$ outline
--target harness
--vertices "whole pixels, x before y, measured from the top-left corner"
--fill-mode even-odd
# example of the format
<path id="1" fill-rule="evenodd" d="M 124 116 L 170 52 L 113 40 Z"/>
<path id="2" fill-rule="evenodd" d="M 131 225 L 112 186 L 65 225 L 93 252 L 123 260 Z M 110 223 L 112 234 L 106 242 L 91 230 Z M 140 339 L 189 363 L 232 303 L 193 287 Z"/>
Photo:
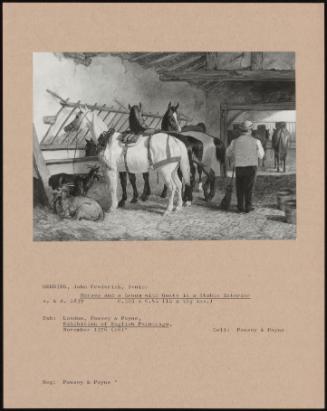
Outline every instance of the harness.
<path id="1" fill-rule="evenodd" d="M 167 158 L 158 162 L 154 163 L 151 154 L 151 141 L 153 134 L 149 134 L 146 142 L 147 152 L 147 156 L 150 166 L 151 167 L 155 170 L 167 164 L 176 162 L 180 162 L 181 158 L 181 156 L 172 156 L 170 146 L 169 144 L 171 135 L 170 137 L 169 133 L 167 136 L 166 145 L 166 154 Z M 124 162 L 126 171 L 129 173 L 129 169 L 127 160 L 127 156 L 128 148 L 136 144 L 131 144 L 126 141 L 125 143 L 124 141 L 123 154 Z"/>

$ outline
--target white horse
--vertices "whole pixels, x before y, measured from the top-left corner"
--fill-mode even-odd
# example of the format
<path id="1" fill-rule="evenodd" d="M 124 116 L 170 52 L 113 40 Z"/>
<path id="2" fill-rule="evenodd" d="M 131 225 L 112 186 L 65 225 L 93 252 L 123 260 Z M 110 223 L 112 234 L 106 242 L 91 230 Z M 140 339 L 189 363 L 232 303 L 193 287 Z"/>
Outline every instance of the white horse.
<path id="1" fill-rule="evenodd" d="M 167 208 L 165 214 L 169 213 L 173 210 L 174 204 L 174 195 L 177 194 L 177 202 L 176 211 L 180 210 L 183 206 L 182 193 L 182 183 L 179 178 L 177 172 L 179 166 L 182 172 L 183 178 L 185 184 L 186 200 L 190 198 L 191 189 L 190 184 L 190 165 L 187 150 L 185 146 L 182 142 L 166 133 L 160 132 L 150 135 L 140 136 L 135 144 L 129 146 L 127 151 L 124 141 L 122 143 L 122 134 L 114 131 L 110 134 L 107 126 L 101 118 L 95 113 L 82 108 L 83 114 L 83 120 L 89 128 L 93 140 L 97 143 L 100 136 L 109 135 L 108 140 L 104 148 L 98 155 L 102 170 L 106 178 L 111 196 L 111 204 L 110 211 L 114 211 L 118 205 L 117 195 L 118 173 L 123 171 L 137 174 L 147 172 L 151 169 L 157 170 L 161 175 L 168 188 L 169 195 Z M 142 117 L 142 112 L 138 113 L 136 109 L 136 115 Z M 187 201 L 187 205 L 190 205 L 190 201 Z M 134 105 L 133 109 L 139 107 Z"/>

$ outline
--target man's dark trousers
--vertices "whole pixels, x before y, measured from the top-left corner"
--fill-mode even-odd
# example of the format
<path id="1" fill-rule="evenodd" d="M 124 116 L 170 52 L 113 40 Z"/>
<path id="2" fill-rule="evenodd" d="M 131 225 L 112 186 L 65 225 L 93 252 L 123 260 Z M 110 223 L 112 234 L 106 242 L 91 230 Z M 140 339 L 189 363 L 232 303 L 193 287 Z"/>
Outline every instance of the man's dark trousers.
<path id="1" fill-rule="evenodd" d="M 252 207 L 252 196 L 256 177 L 257 167 L 255 166 L 247 166 L 245 167 L 236 167 L 236 186 L 238 209 L 241 211 L 250 211 Z"/>

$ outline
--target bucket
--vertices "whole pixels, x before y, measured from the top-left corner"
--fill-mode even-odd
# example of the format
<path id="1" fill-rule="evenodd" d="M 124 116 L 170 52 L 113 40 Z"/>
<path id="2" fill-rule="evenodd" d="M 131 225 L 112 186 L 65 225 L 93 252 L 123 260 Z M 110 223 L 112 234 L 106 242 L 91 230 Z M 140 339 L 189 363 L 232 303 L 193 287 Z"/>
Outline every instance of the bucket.
<path id="1" fill-rule="evenodd" d="M 290 224 L 296 224 L 296 201 L 294 200 L 287 200 L 289 201 L 285 201 L 284 206 L 285 212 L 286 222 Z"/>
<path id="2" fill-rule="evenodd" d="M 296 199 L 295 191 L 291 189 L 285 189 L 287 190 L 282 190 L 277 193 L 277 207 L 283 211 L 285 211 L 284 208 L 284 203 L 287 201 Z"/>

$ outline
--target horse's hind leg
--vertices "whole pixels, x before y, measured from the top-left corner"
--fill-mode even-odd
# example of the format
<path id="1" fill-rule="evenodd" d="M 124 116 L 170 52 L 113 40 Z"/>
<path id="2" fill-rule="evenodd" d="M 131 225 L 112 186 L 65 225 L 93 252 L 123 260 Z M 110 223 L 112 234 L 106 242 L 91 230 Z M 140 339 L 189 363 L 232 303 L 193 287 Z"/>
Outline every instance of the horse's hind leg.
<path id="1" fill-rule="evenodd" d="M 131 201 L 131 203 L 136 203 L 138 199 L 138 193 L 136 185 L 136 175 L 133 173 L 128 173 L 130 182 L 132 186 L 133 190 L 133 197 Z"/>
<path id="2" fill-rule="evenodd" d="M 162 198 L 166 198 L 167 196 L 167 187 L 165 183 L 164 186 L 164 187 L 162 192 L 160 196 Z"/>
<path id="3" fill-rule="evenodd" d="M 124 207 L 125 203 L 127 199 L 127 193 L 126 189 L 127 183 L 127 173 L 125 172 L 120 172 L 119 175 L 121 184 L 122 192 L 122 197 L 118 204 L 118 207 Z"/>
<path id="4" fill-rule="evenodd" d="M 151 193 L 151 191 L 149 181 L 149 173 L 147 172 L 145 173 L 143 173 L 144 185 L 143 193 L 142 194 L 141 199 L 142 201 L 146 201 Z"/>
<path id="5" fill-rule="evenodd" d="M 196 173 L 196 169 L 193 161 L 191 156 L 189 156 L 190 164 L 190 181 L 192 189 L 192 191 L 194 190 L 195 182 Z"/>
<path id="6" fill-rule="evenodd" d="M 180 176 L 179 177 L 180 170 L 176 171 L 173 172 L 172 176 L 176 189 L 178 200 L 177 205 L 175 211 L 177 211 L 181 210 L 183 206 L 182 191 L 182 182 Z"/>
<path id="7" fill-rule="evenodd" d="M 180 167 L 178 167 L 177 173 L 177 177 L 178 181 L 176 184 L 176 191 L 179 186 L 179 182 L 180 184 L 180 191 L 182 204 L 183 206 L 183 200 L 187 206 L 191 205 L 192 197 L 192 188 L 189 184 L 189 186 L 185 185 L 184 188 L 184 193 L 183 190 L 183 176 Z M 177 200 L 180 201 L 180 199 Z M 179 208 L 179 206 L 176 207 Z"/>
<path id="8" fill-rule="evenodd" d="M 183 181 L 183 177 L 182 172 L 180 168 L 181 167 L 178 167 L 177 172 L 177 174 L 181 182 Z"/>
<path id="9" fill-rule="evenodd" d="M 197 168 L 198 174 L 198 181 L 199 179 L 198 187 L 198 191 L 202 191 L 203 190 L 202 177 L 202 169 L 199 165 Z"/>
<path id="10" fill-rule="evenodd" d="M 176 170 L 175 171 L 176 164 L 169 164 L 161 168 L 161 173 L 163 177 L 165 183 L 167 187 L 168 193 L 168 203 L 167 208 L 164 214 L 166 215 L 166 214 L 170 213 L 173 209 L 173 203 L 176 186 L 173 178 L 173 174 Z"/>
<path id="11" fill-rule="evenodd" d="M 209 188 L 210 186 L 209 199 L 212 200 L 215 195 L 216 181 L 215 177 L 215 173 L 213 169 L 211 169 L 209 173 L 210 179 Z"/>
<path id="12" fill-rule="evenodd" d="M 117 197 L 117 171 L 115 170 L 107 170 L 105 174 L 105 178 L 109 189 L 111 200 L 111 204 L 110 211 L 114 211 L 117 207 L 118 206 Z"/>

